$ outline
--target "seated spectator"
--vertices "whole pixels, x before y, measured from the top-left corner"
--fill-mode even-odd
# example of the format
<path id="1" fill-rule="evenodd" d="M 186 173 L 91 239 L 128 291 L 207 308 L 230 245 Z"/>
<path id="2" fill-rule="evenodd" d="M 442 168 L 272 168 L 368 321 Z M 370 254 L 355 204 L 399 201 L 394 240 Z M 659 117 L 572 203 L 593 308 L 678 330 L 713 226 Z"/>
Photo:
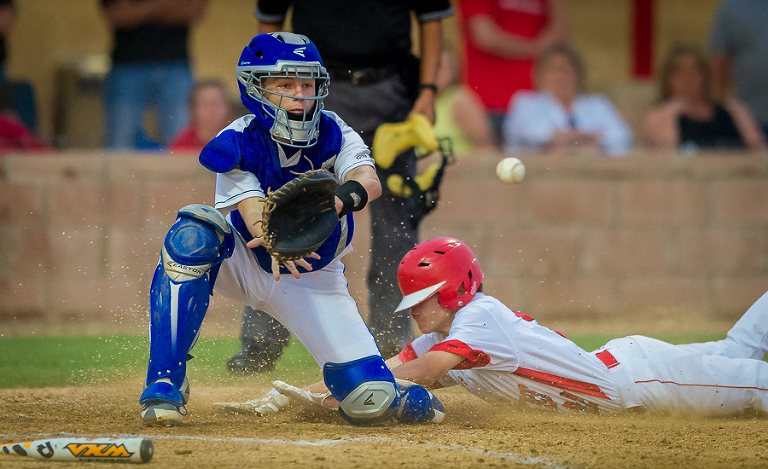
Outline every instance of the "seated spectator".
<path id="1" fill-rule="evenodd" d="M 435 112 L 436 118 L 434 131 L 437 138 L 450 137 L 453 143 L 454 153 L 458 156 L 464 156 L 469 154 L 473 151 L 492 151 L 496 148 L 493 143 L 491 126 L 482 104 L 475 94 L 460 84 L 458 59 L 454 50 L 446 47 L 441 55 L 436 75 L 437 95 L 435 103 Z"/>
<path id="2" fill-rule="evenodd" d="M 569 46 L 558 44 L 548 48 L 541 54 L 535 70 L 536 91 L 520 91 L 513 96 L 504 124 L 504 148 L 509 153 L 582 153 L 602 155 L 619 156 L 630 152 L 633 133 L 609 100 L 604 96 L 583 94 L 585 76 L 580 55 Z"/>
<path id="3" fill-rule="evenodd" d="M 198 82 L 193 89 L 190 98 L 190 124 L 179 131 L 169 146 L 170 152 L 198 152 L 223 129 L 233 121 L 233 106 L 225 86 L 221 81 L 213 79 Z"/>
<path id="4" fill-rule="evenodd" d="M 663 66 L 659 83 L 660 91 L 660 104 L 649 112 L 644 122 L 644 137 L 647 144 L 654 148 L 680 148 L 690 152 L 700 149 L 757 149 L 765 147 L 763 136 L 757 124 L 745 106 L 732 98 L 721 104 L 715 102 L 712 97 L 708 62 L 701 49 L 693 45 L 682 44 L 675 47 L 667 57 Z"/>

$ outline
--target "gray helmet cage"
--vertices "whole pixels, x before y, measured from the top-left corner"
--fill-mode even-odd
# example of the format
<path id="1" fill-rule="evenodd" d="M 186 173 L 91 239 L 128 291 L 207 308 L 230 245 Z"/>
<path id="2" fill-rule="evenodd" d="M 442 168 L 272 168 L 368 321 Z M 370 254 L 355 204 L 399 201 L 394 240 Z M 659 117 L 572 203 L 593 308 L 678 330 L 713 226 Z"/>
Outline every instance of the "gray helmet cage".
<path id="1" fill-rule="evenodd" d="M 315 144 L 319 134 L 319 125 L 324 98 L 328 95 L 330 79 L 326 70 L 319 62 L 302 62 L 278 61 L 275 65 L 267 66 L 240 66 L 236 67 L 237 78 L 244 87 L 248 96 L 260 103 L 264 112 L 274 120 L 270 129 L 271 137 L 275 140 L 293 147 L 309 147 Z M 264 78 L 289 78 L 312 79 L 316 80 L 316 95 L 311 97 L 299 97 L 275 92 L 265 89 L 264 84 Z M 281 108 L 282 101 L 285 97 L 305 101 L 300 119 Z M 275 95 L 280 98 L 277 105 L 268 99 L 267 94 Z"/>

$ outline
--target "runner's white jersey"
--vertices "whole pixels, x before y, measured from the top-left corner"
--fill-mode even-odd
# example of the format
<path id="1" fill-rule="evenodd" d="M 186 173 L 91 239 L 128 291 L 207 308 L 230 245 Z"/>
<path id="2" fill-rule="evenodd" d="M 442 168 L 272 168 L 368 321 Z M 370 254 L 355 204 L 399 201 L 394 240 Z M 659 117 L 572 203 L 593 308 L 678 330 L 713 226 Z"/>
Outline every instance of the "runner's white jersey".
<path id="1" fill-rule="evenodd" d="M 545 407 L 554 410 L 576 410 L 590 412 L 624 410 L 616 386 L 609 377 L 606 365 L 593 354 L 585 351 L 563 335 L 540 325 L 527 315 L 511 310 L 495 298 L 479 293 L 470 303 L 458 311 L 447 337 L 437 332 L 423 335 L 413 341 L 399 356 L 404 362 L 423 355 L 430 350 L 441 350 L 461 355 L 467 359 L 448 372 L 449 376 L 473 394 L 490 401 L 517 399 L 522 404 Z"/>

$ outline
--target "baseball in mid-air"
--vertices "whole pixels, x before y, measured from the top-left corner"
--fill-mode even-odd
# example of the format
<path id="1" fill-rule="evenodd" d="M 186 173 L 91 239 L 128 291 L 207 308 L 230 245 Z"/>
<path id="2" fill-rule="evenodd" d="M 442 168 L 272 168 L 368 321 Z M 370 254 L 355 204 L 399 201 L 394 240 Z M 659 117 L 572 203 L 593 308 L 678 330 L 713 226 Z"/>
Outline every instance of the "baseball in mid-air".
<path id="1" fill-rule="evenodd" d="M 496 171 L 497 176 L 504 182 L 508 184 L 516 184 L 521 182 L 525 176 L 525 166 L 519 159 L 512 157 L 506 157 L 497 164 Z"/>

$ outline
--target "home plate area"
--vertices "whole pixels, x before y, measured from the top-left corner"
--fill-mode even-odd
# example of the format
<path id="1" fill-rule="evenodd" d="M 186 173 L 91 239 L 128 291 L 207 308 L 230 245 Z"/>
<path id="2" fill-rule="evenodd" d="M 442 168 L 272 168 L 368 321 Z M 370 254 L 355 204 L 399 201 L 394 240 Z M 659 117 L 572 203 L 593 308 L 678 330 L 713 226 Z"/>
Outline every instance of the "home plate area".
<path id="1" fill-rule="evenodd" d="M 298 407 L 267 416 L 218 410 L 212 403 L 245 401 L 263 395 L 268 389 L 254 386 L 203 386 L 192 382 L 193 393 L 182 425 L 174 428 L 146 428 L 138 420 L 140 385 L 132 381 L 80 387 L 0 390 L 0 444 L 59 436 L 101 437 L 110 436 L 151 438 L 155 451 L 151 463 L 166 467 L 338 467 L 381 468 L 394 466 L 411 468 L 452 467 L 651 468 L 708 467 L 764 467 L 768 462 L 768 437 L 765 433 L 766 416 L 755 414 L 714 418 L 691 416 L 616 416 L 563 413 L 521 408 L 515 404 L 487 404 L 457 387 L 435 391 L 448 411 L 443 424 L 419 425 L 387 424 L 375 427 L 354 427 L 335 414 L 315 414 Z M 1 467 L 83 467 L 81 463 L 49 462 L 27 458 L 0 455 Z"/>

